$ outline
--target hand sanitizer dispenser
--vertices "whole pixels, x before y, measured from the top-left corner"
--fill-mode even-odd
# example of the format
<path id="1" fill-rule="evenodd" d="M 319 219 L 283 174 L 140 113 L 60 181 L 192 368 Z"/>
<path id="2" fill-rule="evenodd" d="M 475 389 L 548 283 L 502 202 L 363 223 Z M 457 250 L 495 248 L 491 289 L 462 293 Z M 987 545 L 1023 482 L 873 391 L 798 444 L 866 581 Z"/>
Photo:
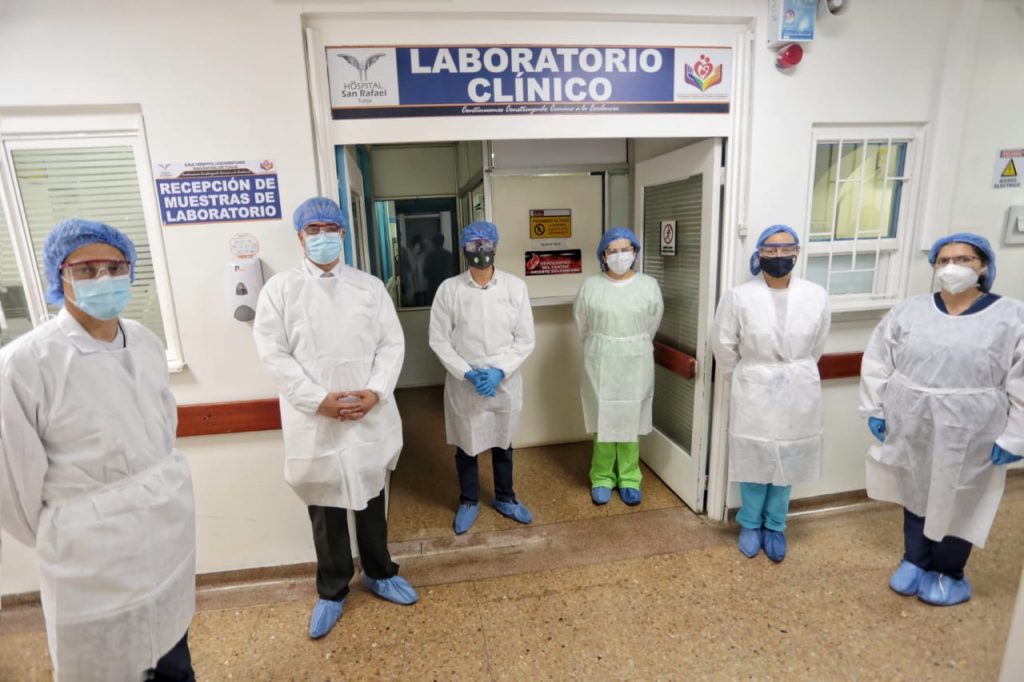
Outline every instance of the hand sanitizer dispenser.
<path id="1" fill-rule="evenodd" d="M 230 261 L 226 266 L 227 283 L 230 309 L 231 315 L 237 320 L 247 322 L 254 319 L 258 297 L 264 282 L 261 265 L 261 261 L 256 257 L 243 260 Z"/>

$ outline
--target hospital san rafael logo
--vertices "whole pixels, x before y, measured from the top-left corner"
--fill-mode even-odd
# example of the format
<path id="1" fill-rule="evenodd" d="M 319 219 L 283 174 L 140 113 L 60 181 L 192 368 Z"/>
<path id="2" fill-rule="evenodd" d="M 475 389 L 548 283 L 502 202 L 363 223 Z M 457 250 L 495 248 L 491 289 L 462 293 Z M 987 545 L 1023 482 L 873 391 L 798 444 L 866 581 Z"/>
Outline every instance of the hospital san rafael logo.
<path id="1" fill-rule="evenodd" d="M 685 82 L 703 92 L 714 86 L 722 81 L 722 64 L 714 65 L 710 58 L 702 53 L 699 58 L 693 65 L 685 64 Z"/>

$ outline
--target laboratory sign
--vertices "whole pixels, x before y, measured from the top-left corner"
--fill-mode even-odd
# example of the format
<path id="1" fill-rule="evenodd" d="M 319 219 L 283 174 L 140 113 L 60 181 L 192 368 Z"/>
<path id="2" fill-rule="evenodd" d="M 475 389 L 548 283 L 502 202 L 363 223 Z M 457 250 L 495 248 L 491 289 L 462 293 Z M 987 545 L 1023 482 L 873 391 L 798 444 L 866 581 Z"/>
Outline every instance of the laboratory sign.
<path id="1" fill-rule="evenodd" d="M 545 46 L 512 46 L 357 47 L 327 46 L 326 57 L 333 119 L 356 119 L 428 116 L 662 113 L 728 113 L 731 86 L 732 54 L 729 47 Z"/>
<path id="2" fill-rule="evenodd" d="M 278 219 L 282 218 L 277 173 L 274 163 L 269 160 L 154 164 L 154 174 L 162 224 L 169 226 L 210 223 Z"/>

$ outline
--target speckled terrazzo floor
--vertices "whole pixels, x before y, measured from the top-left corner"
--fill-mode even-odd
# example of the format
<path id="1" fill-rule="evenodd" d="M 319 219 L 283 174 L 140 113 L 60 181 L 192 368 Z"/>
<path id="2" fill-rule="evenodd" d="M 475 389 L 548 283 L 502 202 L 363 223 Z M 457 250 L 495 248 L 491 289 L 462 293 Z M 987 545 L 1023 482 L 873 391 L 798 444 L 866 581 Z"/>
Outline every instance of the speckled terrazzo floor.
<path id="1" fill-rule="evenodd" d="M 451 536 L 453 519 L 459 498 L 453 446 L 445 444 L 443 417 L 439 408 L 443 400 L 441 386 L 398 390 L 397 397 L 403 420 L 404 446 L 399 466 L 392 475 L 389 517 L 389 537 L 393 541 Z M 680 507 L 683 503 L 644 465 L 643 507 L 629 508 L 615 496 L 610 504 L 598 508 L 590 502 L 589 471 L 592 443 L 582 442 L 565 445 L 516 449 L 514 456 L 514 480 L 517 497 L 529 508 L 537 524 L 606 517 L 643 510 Z M 470 534 L 517 528 L 519 524 L 496 513 L 489 505 L 493 490 L 490 453 L 480 455 L 481 513 Z"/>
<path id="2" fill-rule="evenodd" d="M 403 542 L 402 573 L 420 588 L 421 602 L 411 607 L 397 607 L 371 596 L 357 579 L 341 622 L 327 638 L 311 642 L 304 633 L 314 594 L 308 572 L 247 585 L 214 586 L 202 591 L 190 638 L 199 680 L 559 680 L 582 679 L 991 680 L 997 677 L 1024 555 L 1024 476 L 1012 476 L 987 549 L 976 551 L 967 569 L 976 593 L 972 602 L 948 610 L 892 594 L 885 583 L 900 554 L 900 513 L 892 505 L 866 504 L 853 511 L 796 517 L 790 527 L 791 554 L 780 566 L 762 556 L 747 561 L 734 547 L 735 528 L 708 524 L 683 509 L 642 510 L 606 519 L 582 519 L 508 531 L 481 532 L 456 548 L 451 540 Z M 0 613 L 0 680 L 49 680 L 45 636 L 32 606 Z"/>

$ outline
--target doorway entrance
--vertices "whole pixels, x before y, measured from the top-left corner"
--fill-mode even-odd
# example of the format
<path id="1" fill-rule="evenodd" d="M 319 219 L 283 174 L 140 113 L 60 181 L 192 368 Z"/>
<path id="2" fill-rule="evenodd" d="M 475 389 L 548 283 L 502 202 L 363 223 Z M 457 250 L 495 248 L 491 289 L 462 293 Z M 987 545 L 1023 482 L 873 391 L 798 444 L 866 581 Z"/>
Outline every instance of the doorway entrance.
<path id="1" fill-rule="evenodd" d="M 523 366 L 524 406 L 516 448 L 588 443 L 579 402 L 581 348 L 570 305 L 583 278 L 600 273 L 595 250 L 603 232 L 616 224 L 633 227 L 643 244 L 639 269 L 659 281 L 665 301 L 665 315 L 657 336 L 654 432 L 642 439 L 641 458 L 681 501 L 698 513 L 704 512 L 711 403 L 710 349 L 706 342 L 716 295 L 722 146 L 720 140 L 520 140 L 361 146 L 350 157 L 362 161 L 360 190 L 368 206 L 366 223 L 353 225 L 357 252 L 367 242 L 376 251 L 367 259 L 374 274 L 389 284 L 406 336 L 406 364 L 399 387 L 442 386 L 445 373 L 426 343 L 431 293 L 425 265 L 431 254 L 445 256 L 445 277 L 466 269 L 457 244 L 462 227 L 481 217 L 497 223 L 501 236 L 495 265 L 528 282 L 538 341 L 534 353 Z M 529 261 L 547 253 L 562 254 L 579 265 L 562 274 L 531 275 Z M 558 236 L 531 234 L 531 217 L 541 211 L 566 216 Z M 562 493 L 590 499 L 585 476 Z M 663 248 L 663 224 L 672 224 L 675 249 Z M 430 419 L 443 422 L 442 402 L 437 400 Z M 444 483 L 429 488 L 446 499 Z"/>

